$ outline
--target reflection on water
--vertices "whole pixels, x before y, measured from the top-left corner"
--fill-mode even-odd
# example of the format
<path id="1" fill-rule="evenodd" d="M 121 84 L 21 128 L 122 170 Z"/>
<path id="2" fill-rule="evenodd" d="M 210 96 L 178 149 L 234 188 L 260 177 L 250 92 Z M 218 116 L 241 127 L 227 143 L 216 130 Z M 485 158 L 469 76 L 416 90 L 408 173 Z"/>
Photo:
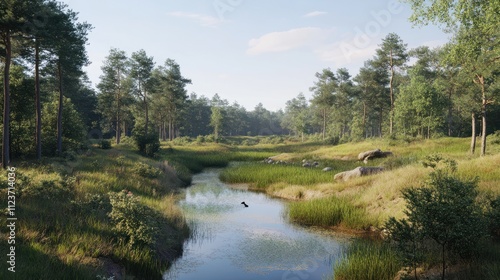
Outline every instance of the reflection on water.
<path id="1" fill-rule="evenodd" d="M 185 243 L 184 253 L 164 275 L 164 279 L 192 280 L 209 279 L 227 280 L 244 279 L 258 280 L 263 279 L 327 279 L 332 273 L 332 266 L 346 240 L 320 234 L 289 224 L 283 217 L 285 202 L 267 197 L 265 194 L 249 192 L 230 188 L 218 179 L 219 170 L 211 169 L 193 177 L 193 185 L 186 190 L 186 198 L 179 203 L 194 231 L 194 237 Z M 241 205 L 242 200 L 249 204 L 248 209 Z"/>

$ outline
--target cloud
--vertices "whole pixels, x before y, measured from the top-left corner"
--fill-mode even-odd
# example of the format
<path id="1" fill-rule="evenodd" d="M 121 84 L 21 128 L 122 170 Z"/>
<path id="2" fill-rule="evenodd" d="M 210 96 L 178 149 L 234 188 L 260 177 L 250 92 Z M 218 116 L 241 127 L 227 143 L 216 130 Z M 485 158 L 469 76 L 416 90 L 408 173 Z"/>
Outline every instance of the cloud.
<path id="1" fill-rule="evenodd" d="M 308 13 L 302 16 L 305 17 L 315 17 L 325 15 L 328 13 L 326 12 L 318 11 L 315 11 Z"/>
<path id="2" fill-rule="evenodd" d="M 360 46 L 352 39 L 347 39 L 331 44 L 322 46 L 314 50 L 321 60 L 334 63 L 338 67 L 344 66 L 348 64 L 360 62 L 365 61 L 371 58 L 376 54 L 376 50 L 379 46 L 375 43 L 367 45 Z"/>
<path id="3" fill-rule="evenodd" d="M 308 27 L 300 28 L 279 32 L 272 32 L 264 35 L 258 38 L 251 39 L 249 42 L 249 47 L 247 50 L 247 54 L 252 55 L 256 55 L 273 52 L 282 52 L 308 46 L 313 47 L 321 42 L 326 35 L 327 31 L 320 28 Z"/>
<path id="4" fill-rule="evenodd" d="M 175 12 L 171 12 L 167 14 L 174 17 L 175 17 L 193 20 L 198 22 L 201 26 L 215 26 L 219 25 L 224 22 L 224 21 L 216 17 L 204 15 L 199 14 L 177 11 Z"/>

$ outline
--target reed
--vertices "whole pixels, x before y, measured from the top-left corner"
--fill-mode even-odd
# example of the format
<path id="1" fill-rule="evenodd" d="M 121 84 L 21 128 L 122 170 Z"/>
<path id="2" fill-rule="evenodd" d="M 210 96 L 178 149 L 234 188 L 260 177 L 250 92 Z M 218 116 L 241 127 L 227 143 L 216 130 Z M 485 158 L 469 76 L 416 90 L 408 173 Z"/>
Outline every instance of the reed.
<path id="1" fill-rule="evenodd" d="M 334 280 L 390 280 L 394 279 L 396 275 L 401 268 L 402 264 L 398 259 L 396 253 L 389 245 L 383 243 L 358 240 L 349 245 L 349 246 L 346 250 L 342 259 L 334 265 Z"/>

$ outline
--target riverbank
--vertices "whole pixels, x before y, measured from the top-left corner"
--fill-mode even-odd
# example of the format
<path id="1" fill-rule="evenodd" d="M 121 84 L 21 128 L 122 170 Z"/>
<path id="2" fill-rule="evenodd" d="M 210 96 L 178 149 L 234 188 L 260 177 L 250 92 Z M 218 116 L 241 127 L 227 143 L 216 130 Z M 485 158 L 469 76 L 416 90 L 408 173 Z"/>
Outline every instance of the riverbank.
<path id="1" fill-rule="evenodd" d="M 162 272 L 182 253 L 183 241 L 191 235 L 182 213 L 175 204 L 179 189 L 187 184 L 178 178 L 172 168 L 138 154 L 132 147 L 121 145 L 107 150 L 93 148 L 81 155 L 69 155 L 65 158 L 44 159 L 42 163 L 28 162 L 14 163 L 16 182 L 16 207 L 15 216 L 19 224 L 15 229 L 15 247 L 17 258 L 14 275 L 4 268 L 0 273 L 2 279 L 42 279 L 107 279 L 125 279 L 133 275 L 137 279 L 161 279 Z M 1 231 L 0 252 L 7 252 L 8 236 L 3 226 Z M 0 203 L 7 206 L 7 188 L 2 188 L 0 192 Z M 2 175 L 1 183 L 7 182 L 6 176 Z"/>

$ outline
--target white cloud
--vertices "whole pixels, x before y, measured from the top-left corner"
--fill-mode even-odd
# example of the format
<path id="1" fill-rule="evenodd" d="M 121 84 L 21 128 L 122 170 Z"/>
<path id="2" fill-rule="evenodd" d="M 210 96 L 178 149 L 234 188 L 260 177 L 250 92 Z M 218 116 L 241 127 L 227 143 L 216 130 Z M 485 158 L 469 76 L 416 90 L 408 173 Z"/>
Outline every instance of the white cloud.
<path id="1" fill-rule="evenodd" d="M 302 16 L 305 17 L 315 17 L 325 15 L 328 13 L 326 12 L 318 11 L 315 11 L 308 13 Z"/>
<path id="2" fill-rule="evenodd" d="M 322 41 L 329 31 L 323 30 L 325 29 L 310 27 L 303 28 L 299 28 L 280 32 L 272 32 L 264 35 L 258 38 L 251 39 L 249 42 L 249 49 L 247 49 L 247 54 L 255 55 L 272 52 L 282 52 L 307 46 L 314 47 Z"/>
<path id="3" fill-rule="evenodd" d="M 320 47 L 315 50 L 316 54 L 320 57 L 321 60 L 334 63 L 338 67 L 342 67 L 348 64 L 362 62 L 367 60 L 371 58 L 376 54 L 376 49 L 379 47 L 376 43 L 359 47 L 357 45 L 352 39 L 348 39 L 333 44 L 325 45 Z"/>
<path id="4" fill-rule="evenodd" d="M 196 21 L 202 26 L 216 26 L 224 22 L 224 21 L 216 17 L 204 15 L 199 14 L 178 11 L 174 12 L 171 12 L 167 14 L 174 17 L 189 19 Z"/>

